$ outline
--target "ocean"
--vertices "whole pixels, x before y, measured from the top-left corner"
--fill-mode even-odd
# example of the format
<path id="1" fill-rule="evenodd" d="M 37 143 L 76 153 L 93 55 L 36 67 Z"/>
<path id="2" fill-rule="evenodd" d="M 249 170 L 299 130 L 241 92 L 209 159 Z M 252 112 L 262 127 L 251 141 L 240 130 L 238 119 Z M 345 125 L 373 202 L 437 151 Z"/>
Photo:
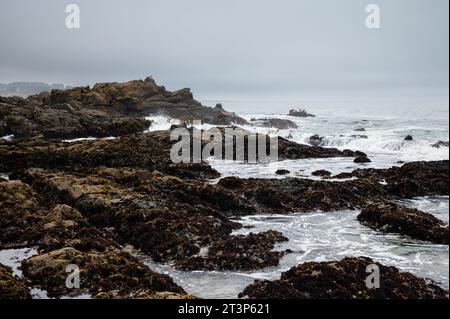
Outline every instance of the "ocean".
<path id="1" fill-rule="evenodd" d="M 283 178 L 274 173 L 279 169 L 288 169 L 293 177 L 318 179 L 310 174 L 319 169 L 325 169 L 333 173 L 350 172 L 358 168 L 388 168 L 405 162 L 449 159 L 449 147 L 433 147 L 435 143 L 449 141 L 449 115 L 448 100 L 421 102 L 416 99 L 413 103 L 397 100 L 391 103 L 384 103 L 379 106 L 356 101 L 347 104 L 343 101 L 333 102 L 325 101 L 294 101 L 202 100 L 204 104 L 210 106 L 220 103 L 229 111 L 233 111 L 247 120 L 267 118 L 289 119 L 295 122 L 299 128 L 283 130 L 251 126 L 241 126 L 247 130 L 281 136 L 305 145 L 313 134 L 323 137 L 322 146 L 364 151 L 373 162 L 362 165 L 353 163 L 353 159 L 340 158 L 299 160 L 259 165 L 240 163 L 229 161 L 210 160 L 212 166 L 224 176 L 238 176 L 242 178 Z M 290 241 L 277 246 L 281 250 L 290 249 L 294 252 L 285 256 L 279 266 L 252 272 L 210 272 L 206 271 L 186 272 L 176 270 L 169 264 L 158 264 L 147 258 L 146 262 L 158 272 L 169 274 L 189 293 L 205 298 L 233 298 L 256 279 L 278 279 L 281 273 L 300 263 L 311 261 L 317 262 L 343 259 L 348 256 L 366 256 L 386 265 L 390 265 L 428 279 L 448 289 L 449 285 L 449 246 L 433 244 L 394 234 L 382 234 L 361 225 L 356 219 L 359 211 L 344 210 L 335 212 L 314 212 L 307 214 L 246 216 L 236 221 L 253 228 L 240 230 L 236 234 L 265 231 L 271 229 L 281 231 Z M 428 212 L 449 223 L 449 198 L 440 196 L 404 200 L 401 204 Z M 159 116 L 151 118 L 155 121 L 150 130 L 167 129 L 178 121 Z M 289 109 L 302 107 L 317 116 L 313 118 L 298 118 L 287 116 Z M 407 135 L 412 135 L 413 141 L 404 141 Z M 366 135 L 362 139 L 352 135 Z"/>

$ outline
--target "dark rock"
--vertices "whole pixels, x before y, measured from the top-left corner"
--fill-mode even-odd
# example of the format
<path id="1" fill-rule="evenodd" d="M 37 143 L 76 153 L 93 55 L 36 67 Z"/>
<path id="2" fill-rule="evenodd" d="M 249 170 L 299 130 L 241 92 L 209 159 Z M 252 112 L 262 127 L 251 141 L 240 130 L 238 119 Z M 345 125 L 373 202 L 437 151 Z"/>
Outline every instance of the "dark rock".
<path id="1" fill-rule="evenodd" d="M 448 149 L 449 145 L 449 141 L 440 141 L 436 142 L 436 143 L 431 146 L 435 148 L 447 147 Z"/>
<path id="2" fill-rule="evenodd" d="M 359 128 L 355 129 L 355 132 L 364 132 L 367 130 L 364 128 Z"/>
<path id="3" fill-rule="evenodd" d="M 276 243 L 289 240 L 280 233 L 275 231 L 268 231 L 263 233 L 246 235 L 232 236 L 224 240 L 219 241 L 213 244 L 209 249 L 206 257 L 192 257 L 177 263 L 176 267 L 183 270 L 194 270 L 223 271 L 227 270 L 232 271 L 245 271 L 277 266 L 280 259 L 284 256 L 286 252 L 272 251 Z"/>
<path id="4" fill-rule="evenodd" d="M 184 290 L 180 287 L 168 276 L 155 273 L 135 258 L 124 252 L 110 250 L 105 252 L 81 252 L 72 248 L 64 248 L 59 250 L 53 251 L 30 258 L 22 262 L 23 273 L 32 285 L 45 289 L 51 297 L 59 297 L 70 294 L 74 295 L 78 292 L 66 287 L 66 280 L 67 276 L 66 267 L 73 264 L 78 266 L 80 270 L 80 288 L 78 294 L 87 292 L 94 296 L 100 293 L 109 292 L 129 298 L 139 291 L 156 292 L 171 292 L 179 294 L 185 294 Z"/>
<path id="5" fill-rule="evenodd" d="M 10 98 L 0 97 L 0 131 L 1 135 L 13 134 L 17 137 L 26 137 L 42 135 L 48 138 L 69 139 L 92 136 L 97 137 L 118 136 L 145 131 L 151 124 L 142 117 L 152 114 L 164 114 L 184 121 L 187 116 L 192 120 L 200 120 L 206 123 L 221 125 L 240 124 L 247 124 L 245 120 L 232 113 L 226 111 L 219 105 L 214 108 L 208 108 L 195 101 L 189 89 L 170 92 L 163 87 L 157 85 L 153 79 L 148 78 L 144 80 L 121 83 L 106 83 L 96 84 L 93 88 L 81 87 L 64 90 L 54 90 L 25 98 L 14 97 Z"/>
<path id="6" fill-rule="evenodd" d="M 104 168 L 85 173 L 51 172 L 40 169 L 31 169 L 25 172 L 23 178 L 46 195 L 47 202 L 52 202 L 68 204 L 75 208 L 98 229 L 112 229 L 120 244 L 131 244 L 148 254 L 156 261 L 179 260 L 197 254 L 202 246 L 210 244 L 216 240 L 225 238 L 239 225 L 230 221 L 223 213 L 243 210 L 249 213 L 254 209 L 245 200 L 234 196 L 234 194 L 220 187 L 202 182 L 186 181 L 176 177 L 141 170 Z"/>
<path id="7" fill-rule="evenodd" d="M 413 136 L 409 135 L 407 135 L 404 140 L 407 141 L 413 141 L 414 140 Z"/>
<path id="8" fill-rule="evenodd" d="M 8 267 L 4 266 L 0 264 L 0 300 L 4 300 L 31 299 L 30 291 L 27 287 L 24 282 L 12 276 L 12 270 Z"/>
<path id="9" fill-rule="evenodd" d="M 277 170 L 275 174 L 278 175 L 286 175 L 290 174 L 290 171 L 289 170 L 279 169 L 281 170 Z"/>
<path id="10" fill-rule="evenodd" d="M 330 177 L 332 173 L 328 171 L 324 170 L 317 170 L 312 173 L 313 176 L 326 177 Z"/>
<path id="11" fill-rule="evenodd" d="M 444 299 L 448 298 L 448 292 L 441 288 L 409 273 L 404 273 L 393 267 L 387 267 L 375 262 L 369 258 L 360 257 L 358 258 L 346 258 L 341 261 L 324 262 L 320 263 L 308 262 L 292 268 L 281 275 L 281 279 L 273 281 L 257 281 L 245 289 L 239 296 L 240 298 L 263 299 Z M 369 265 L 377 265 L 380 270 L 380 289 L 369 289 L 365 283 L 368 276 L 366 270 Z"/>
<path id="12" fill-rule="evenodd" d="M 324 139 L 324 137 L 320 137 L 319 135 L 314 135 L 309 138 L 308 143 L 314 146 L 321 146 Z"/>
<path id="13" fill-rule="evenodd" d="M 367 163 L 371 163 L 371 161 L 368 157 L 364 156 L 360 156 L 356 158 L 355 157 L 354 163 L 362 164 Z"/>
<path id="14" fill-rule="evenodd" d="M 265 127 L 271 127 L 283 130 L 288 129 L 297 129 L 298 127 L 296 123 L 290 120 L 280 119 L 270 118 L 272 119 L 260 119 L 259 122 Z"/>
<path id="15" fill-rule="evenodd" d="M 370 180 L 355 180 L 339 182 L 318 181 L 314 180 L 293 178 L 273 179 L 241 179 L 234 177 L 228 177 L 220 180 L 218 185 L 230 190 L 237 196 L 246 200 L 254 207 L 255 211 L 262 214 L 308 212 L 316 210 L 327 211 L 334 211 L 342 209 L 352 209 L 365 207 L 370 201 L 379 198 L 388 198 L 389 194 L 384 190 L 384 186 L 379 183 L 374 183 Z"/>
<path id="16" fill-rule="evenodd" d="M 291 109 L 293 110 L 290 110 L 288 115 L 290 116 L 306 118 L 309 117 L 315 117 L 315 115 L 309 114 L 306 110 L 302 109 L 297 110 Z"/>
<path id="17" fill-rule="evenodd" d="M 40 250 L 51 250 L 69 246 L 82 250 L 96 249 L 101 251 L 107 248 L 116 246 L 114 235 L 108 231 L 95 228 L 80 212 L 67 205 L 52 205 L 46 207 L 46 200 L 38 194 L 28 185 L 19 181 L 5 181 L 0 183 L 0 223 L 0 248 L 16 248 L 38 246 Z"/>
<path id="18" fill-rule="evenodd" d="M 389 169 L 359 169 L 352 172 L 349 176 L 363 179 L 374 179 L 387 184 L 386 189 L 391 195 L 401 198 L 409 198 L 425 196 L 445 195 L 449 196 L 449 160 L 443 161 L 419 162 L 407 163 L 400 167 L 393 167 Z"/>
<path id="19" fill-rule="evenodd" d="M 363 224 L 374 229 L 389 233 L 399 233 L 416 239 L 433 242 L 439 244 L 449 244 L 449 226 L 432 215 L 423 212 L 416 209 L 411 209 L 392 203 L 388 203 L 384 202 L 370 205 L 362 210 L 361 214 L 357 218 Z"/>

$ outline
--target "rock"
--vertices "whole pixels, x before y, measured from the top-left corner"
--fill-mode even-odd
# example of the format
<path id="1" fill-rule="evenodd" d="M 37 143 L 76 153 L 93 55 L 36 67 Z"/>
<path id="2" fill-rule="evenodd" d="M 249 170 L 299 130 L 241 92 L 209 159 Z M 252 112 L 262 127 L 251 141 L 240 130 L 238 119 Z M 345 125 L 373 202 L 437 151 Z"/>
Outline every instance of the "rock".
<path id="1" fill-rule="evenodd" d="M 439 244 L 449 244 L 449 226 L 432 215 L 423 212 L 416 209 L 411 209 L 392 203 L 388 203 L 384 202 L 370 205 L 363 209 L 358 219 L 361 223 L 376 230 L 389 233 L 397 233 L 408 236 L 414 239 L 429 241 Z"/>
<path id="2" fill-rule="evenodd" d="M 100 293 L 93 298 L 98 299 L 143 299 L 150 300 L 148 299 L 159 300 L 195 300 L 199 298 L 189 294 L 182 294 L 170 292 L 153 292 L 145 289 L 137 290 L 137 291 L 125 296 L 119 295 L 114 291 L 105 293 L 105 292 Z"/>
<path id="3" fill-rule="evenodd" d="M 447 147 L 448 149 L 449 145 L 449 141 L 439 141 L 435 143 L 431 146 L 433 147 L 436 148 Z"/>
<path id="4" fill-rule="evenodd" d="M 0 300 L 23 299 L 31 299 L 30 291 L 24 283 L 20 280 L 12 276 L 12 270 L 8 267 L 4 266 L 0 264 Z"/>
<path id="5" fill-rule="evenodd" d="M 371 163 L 371 160 L 366 156 L 360 156 L 356 158 L 355 157 L 354 163 L 362 164 L 367 163 Z"/>
<path id="6" fill-rule="evenodd" d="M 448 181 L 449 171 L 449 160 L 444 161 L 416 162 L 407 163 L 400 167 L 394 167 L 387 169 L 359 169 L 352 172 L 347 176 L 363 179 L 374 179 L 380 182 L 385 182 L 387 191 L 393 196 L 401 198 L 409 198 L 427 196 L 440 196 L 438 195 L 448 196 L 449 192 L 449 185 Z"/>
<path id="7" fill-rule="evenodd" d="M 290 173 L 290 171 L 288 170 L 279 169 L 281 170 L 277 170 L 275 174 L 278 175 L 289 175 Z"/>
<path id="8" fill-rule="evenodd" d="M 276 243 L 289 240 L 280 233 L 275 231 L 268 231 L 263 233 L 246 235 L 232 236 L 227 239 L 216 242 L 209 248 L 206 257 L 197 256 L 189 258 L 176 264 L 177 268 L 187 271 L 199 270 L 218 271 L 245 271 L 277 266 L 280 260 L 287 252 L 272 251 Z"/>
<path id="9" fill-rule="evenodd" d="M 302 109 L 296 110 L 292 109 L 294 110 L 290 110 L 288 115 L 290 116 L 306 118 L 309 117 L 315 117 L 315 115 L 309 114 L 306 110 Z"/>
<path id="10" fill-rule="evenodd" d="M 78 211 L 67 205 L 57 205 L 50 209 L 44 206 L 45 200 L 28 185 L 19 181 L 6 181 L 0 183 L 0 223 L 0 248 L 16 248 L 38 246 L 40 250 L 50 250 L 68 246 L 83 250 L 95 249 L 100 250 L 116 246 L 113 235 L 106 231 L 98 230 L 85 218 Z"/>
<path id="11" fill-rule="evenodd" d="M 92 295 L 96 295 L 102 292 L 110 292 L 126 298 L 130 297 L 142 290 L 153 292 L 171 292 L 184 295 L 184 290 L 180 287 L 168 276 L 155 273 L 135 258 L 127 254 L 110 250 L 105 252 L 81 252 L 72 248 L 64 248 L 59 250 L 53 251 L 30 258 L 22 262 L 23 273 L 33 286 L 46 290 L 50 297 L 61 297 L 69 294 L 75 295 L 87 292 Z M 66 269 L 68 265 L 75 265 L 79 267 L 80 273 L 80 289 L 76 290 L 66 287 L 67 274 Z"/>
<path id="12" fill-rule="evenodd" d="M 355 129 L 355 132 L 364 132 L 367 130 L 364 128 L 359 128 Z"/>
<path id="13" fill-rule="evenodd" d="M 43 134 L 46 138 L 69 139 L 92 136 L 96 137 L 121 136 L 145 131 L 151 123 L 143 118 L 152 114 L 163 114 L 180 120 L 184 117 L 189 116 L 193 119 L 216 125 L 247 124 L 245 120 L 232 113 L 225 111 L 221 105 L 212 108 L 206 107 L 195 101 L 189 89 L 170 92 L 163 87 L 157 85 L 153 79 L 149 78 L 143 80 L 120 83 L 100 83 L 91 88 L 87 87 L 72 88 L 64 90 L 54 90 L 25 98 L 11 97 L 13 98 L 0 97 L 0 136 L 13 134 L 17 137 L 29 137 Z"/>
<path id="14" fill-rule="evenodd" d="M 433 284 L 428 284 L 426 280 L 415 276 L 409 273 L 404 273 L 393 267 L 388 267 L 375 262 L 369 258 L 360 257 L 358 258 L 346 258 L 340 261 L 322 262 L 323 263 L 308 262 L 292 268 L 281 275 L 281 279 L 273 281 L 257 281 L 245 289 L 239 296 L 240 298 L 261 299 L 448 299 L 448 292 Z M 365 283 L 368 276 L 366 270 L 369 265 L 376 265 L 380 270 L 380 289 L 369 289 Z"/>
<path id="15" fill-rule="evenodd" d="M 281 179 L 241 179 L 234 177 L 228 177 L 220 180 L 217 185 L 232 191 L 236 196 L 246 200 L 250 204 L 254 207 L 254 211 L 260 214 L 280 214 L 306 212 L 318 210 L 329 212 L 344 209 L 352 209 L 365 207 L 370 201 L 379 198 L 389 198 L 389 194 L 385 191 L 384 186 L 378 183 L 374 183 L 370 180 L 354 180 L 339 182 L 331 182 L 318 180 L 291 178 L 289 177 Z"/>
<path id="16" fill-rule="evenodd" d="M 163 131 L 124 137 L 119 139 L 86 141 L 75 143 L 50 142 L 38 137 L 32 139 L 9 141 L 0 141 L 0 171 L 10 172 L 31 167 L 58 168 L 64 168 L 68 167 L 84 169 L 100 166 L 115 167 L 130 167 L 141 168 L 176 174 L 186 178 L 203 178 L 208 179 L 220 177 L 219 173 L 206 164 L 173 164 L 170 155 L 170 150 L 173 144 L 169 138 L 169 132 Z"/>
<path id="17" fill-rule="evenodd" d="M 131 169 L 116 169 L 110 168 L 94 170 L 84 174 L 80 173 L 73 175 L 67 172 L 49 172 L 39 169 L 29 169 L 23 178 L 49 196 L 48 201 L 57 201 L 61 203 L 70 203 L 98 229 L 112 229 L 119 244 L 131 244 L 149 255 L 156 261 L 180 260 L 197 254 L 201 247 L 230 235 L 233 229 L 239 228 L 239 224 L 230 221 L 225 214 L 237 211 L 250 213 L 254 208 L 242 198 L 235 197 L 233 193 L 221 187 L 202 182 L 186 181 L 176 177 L 153 172 Z"/>
<path id="18" fill-rule="evenodd" d="M 30 139 L 21 139 L 9 141 L 0 140 L 0 172 L 9 172 L 31 167 L 56 168 L 85 168 L 101 166 L 116 167 L 130 167 L 155 170 L 185 178 L 200 178 L 211 179 L 219 177 L 219 173 L 206 164 L 173 164 L 170 155 L 171 149 L 175 141 L 170 141 L 170 131 L 161 131 L 124 137 L 112 140 L 105 140 L 83 141 L 75 143 L 64 143 L 46 140 L 42 137 L 37 137 Z M 341 151 L 333 148 L 314 147 L 309 145 L 298 144 L 292 141 L 278 137 L 278 160 L 295 159 L 344 157 L 353 157 L 361 153 L 348 150 Z M 248 138 L 244 138 L 244 157 L 248 159 Z M 229 145 L 236 154 L 235 141 L 233 145 Z M 203 147 L 208 143 L 204 139 L 202 143 Z"/>
<path id="19" fill-rule="evenodd" d="M 308 143 L 314 146 L 321 146 L 324 139 L 326 138 L 322 137 L 318 136 L 320 135 L 314 135 L 309 138 Z"/>
<path id="20" fill-rule="evenodd" d="M 260 119 L 259 122 L 260 122 L 262 126 L 275 128 L 283 130 L 290 129 L 297 129 L 298 127 L 296 123 L 290 120 L 280 119 L 270 118 L 268 119 Z"/>
<path id="21" fill-rule="evenodd" d="M 413 136 L 409 135 L 407 135 L 404 140 L 407 141 L 413 141 L 414 140 Z"/>
<path id="22" fill-rule="evenodd" d="M 350 137 L 357 139 L 368 139 L 368 136 L 366 135 L 351 135 Z"/>
<path id="23" fill-rule="evenodd" d="M 317 170 L 312 173 L 313 176 L 325 177 L 329 177 L 333 174 L 332 173 L 326 170 Z"/>

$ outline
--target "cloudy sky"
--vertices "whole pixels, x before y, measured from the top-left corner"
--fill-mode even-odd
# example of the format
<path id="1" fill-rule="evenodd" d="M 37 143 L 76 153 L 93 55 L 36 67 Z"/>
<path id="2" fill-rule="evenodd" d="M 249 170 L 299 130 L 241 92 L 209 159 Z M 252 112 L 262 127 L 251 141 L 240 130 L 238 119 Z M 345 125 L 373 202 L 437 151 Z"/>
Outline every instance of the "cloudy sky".
<path id="1" fill-rule="evenodd" d="M 448 94 L 449 43 L 448 0 L 189 0 L 0 0 L 0 82 L 25 81 L 60 82 L 73 85 L 143 78 L 150 75 L 170 89 L 189 87 L 199 96 L 295 96 L 307 92 L 325 92 L 383 90 L 430 90 L 439 94 Z M 366 6 L 372 2 L 381 7 L 381 29 L 371 30 L 365 26 Z M 71 3 L 78 4 L 81 10 L 81 29 L 67 29 L 65 7 Z"/>

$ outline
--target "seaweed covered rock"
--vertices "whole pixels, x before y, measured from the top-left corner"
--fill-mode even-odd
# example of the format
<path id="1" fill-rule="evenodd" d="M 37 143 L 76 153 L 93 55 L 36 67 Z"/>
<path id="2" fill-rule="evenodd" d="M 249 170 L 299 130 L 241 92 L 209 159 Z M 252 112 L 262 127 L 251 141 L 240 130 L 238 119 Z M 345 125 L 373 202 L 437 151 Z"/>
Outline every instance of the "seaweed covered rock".
<path id="1" fill-rule="evenodd" d="M 0 136 L 13 134 L 17 137 L 30 137 L 38 135 L 42 135 L 48 138 L 63 138 L 68 139 L 92 136 L 97 137 L 118 136 L 146 131 L 151 123 L 143 118 L 152 114 L 165 114 L 174 118 L 182 118 L 188 116 L 194 119 L 215 125 L 246 124 L 245 120 L 232 113 L 226 111 L 222 108 L 209 108 L 194 100 L 192 94 L 189 89 L 170 92 L 163 87 L 157 85 L 153 79 L 148 79 L 119 83 L 101 83 L 91 87 L 80 87 L 41 93 L 27 98 L 9 97 L 0 97 Z"/>
<path id="2" fill-rule="evenodd" d="M 361 179 L 374 179 L 385 184 L 387 192 L 393 196 L 401 198 L 409 198 L 425 196 L 445 195 L 449 195 L 449 160 L 424 162 L 423 161 L 406 163 L 400 167 L 395 166 L 387 169 L 359 169 L 350 173 L 340 174 L 335 178 L 344 178 L 355 177 Z"/>
<path id="3" fill-rule="evenodd" d="M 332 173 L 326 170 L 317 170 L 311 173 L 313 174 L 311 175 L 316 176 L 326 178 L 330 177 L 332 174 Z"/>
<path id="4" fill-rule="evenodd" d="M 358 218 L 361 223 L 369 227 L 383 232 L 403 234 L 415 239 L 433 242 L 439 244 L 449 244 L 449 226 L 442 221 L 430 214 L 425 213 L 419 210 L 407 208 L 403 206 L 392 203 L 384 202 L 370 205 L 363 209 Z"/>
<path id="5" fill-rule="evenodd" d="M 0 300 L 13 299 L 31 299 L 30 291 L 24 283 L 16 278 L 12 274 L 12 270 L 8 267 L 4 266 L 0 264 Z"/>
<path id="6" fill-rule="evenodd" d="M 259 234 L 255 234 L 232 236 L 226 239 L 215 242 L 211 247 L 209 247 L 205 256 L 196 256 L 177 263 L 176 267 L 183 270 L 207 270 L 211 271 L 215 270 L 222 271 L 226 270 L 241 271 L 259 269 L 278 265 L 280 259 L 284 256 L 286 252 L 277 251 L 273 251 L 276 243 L 287 241 L 289 240 L 280 233 L 275 231 L 269 231 Z"/>
<path id="7" fill-rule="evenodd" d="M 239 296 L 240 298 L 263 299 L 443 299 L 448 298 L 448 292 L 439 287 L 409 273 L 404 273 L 393 267 L 388 267 L 375 262 L 369 258 L 361 257 L 357 258 L 346 258 L 340 261 L 322 262 L 308 262 L 297 266 L 282 274 L 280 280 L 270 281 L 257 281 L 245 289 Z M 370 273 L 366 271 L 368 266 L 377 266 L 380 271 L 380 288 L 368 288 L 366 281 Z"/>
<path id="8" fill-rule="evenodd" d="M 365 206 L 371 201 L 375 199 L 384 199 L 389 196 L 382 185 L 371 180 L 354 180 L 339 182 L 334 182 L 294 178 L 274 179 L 240 179 L 236 177 L 228 177 L 220 180 L 218 185 L 233 192 L 235 196 L 244 199 L 252 205 L 257 213 L 284 213 L 307 212 L 316 210 L 329 211 L 333 211 L 343 209 L 352 209 L 361 208 Z"/>
<path id="9" fill-rule="evenodd" d="M 315 117 L 315 115 L 311 114 L 310 114 L 304 109 L 299 109 L 297 110 L 294 109 L 290 110 L 288 115 L 290 116 L 297 117 L 305 118 L 310 117 Z"/>
<path id="10" fill-rule="evenodd" d="M 199 252 L 200 247 L 227 236 L 240 225 L 230 221 L 224 212 L 247 211 L 253 208 L 244 201 L 233 196 L 231 192 L 217 186 L 212 186 L 204 182 L 186 181 L 176 177 L 142 170 L 103 168 L 80 173 L 50 172 L 40 169 L 31 169 L 25 172 L 24 179 L 45 193 L 49 202 L 68 204 L 75 208 L 98 229 L 106 230 L 112 229 L 117 236 L 118 243 L 131 243 L 158 261 L 183 259 Z"/>
<path id="11" fill-rule="evenodd" d="M 20 181 L 5 181 L 0 183 L 0 236 L 0 247 L 4 248 L 37 246 L 41 250 L 50 250 L 68 246 L 83 250 L 90 249 L 104 250 L 108 247 L 113 247 L 117 245 L 114 240 L 114 235 L 105 229 L 97 229 L 84 217 L 78 211 L 67 205 L 54 205 L 47 203 L 45 199 L 28 185 Z"/>
<path id="12" fill-rule="evenodd" d="M 50 297 L 59 297 L 67 295 L 75 295 L 83 293 L 88 293 L 94 296 L 103 293 L 110 293 L 127 298 L 142 290 L 154 293 L 159 292 L 171 292 L 184 295 L 184 290 L 173 282 L 172 278 L 154 272 L 131 255 L 118 251 L 110 250 L 103 252 L 81 252 L 73 248 L 64 248 L 30 258 L 22 262 L 22 268 L 24 275 L 32 286 L 46 290 Z M 67 269 L 68 265 L 75 265 L 79 268 L 80 288 L 68 288 L 66 282 L 68 275 Z"/>

